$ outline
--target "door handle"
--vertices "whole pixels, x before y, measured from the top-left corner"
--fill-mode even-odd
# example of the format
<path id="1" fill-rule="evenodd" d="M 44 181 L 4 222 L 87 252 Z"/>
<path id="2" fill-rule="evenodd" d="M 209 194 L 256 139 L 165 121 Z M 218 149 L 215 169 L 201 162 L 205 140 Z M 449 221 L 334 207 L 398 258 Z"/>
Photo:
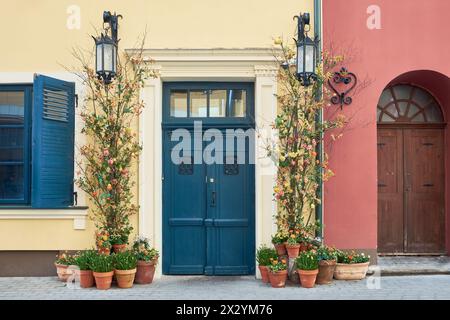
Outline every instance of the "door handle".
<path id="1" fill-rule="evenodd" d="M 216 192 L 214 191 L 212 191 L 211 196 L 211 207 L 215 207 L 216 205 Z"/>

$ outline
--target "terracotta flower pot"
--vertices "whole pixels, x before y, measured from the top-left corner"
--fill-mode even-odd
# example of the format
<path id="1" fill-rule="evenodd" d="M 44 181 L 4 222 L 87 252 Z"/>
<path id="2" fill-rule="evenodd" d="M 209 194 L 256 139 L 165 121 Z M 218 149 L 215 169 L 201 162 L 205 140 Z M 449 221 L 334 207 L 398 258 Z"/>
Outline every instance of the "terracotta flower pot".
<path id="1" fill-rule="evenodd" d="M 112 281 L 112 278 L 114 274 L 114 271 L 110 271 L 112 272 L 93 272 L 93 275 L 95 279 L 95 282 L 97 289 L 104 290 L 110 289 Z"/>
<path id="2" fill-rule="evenodd" d="M 274 244 L 274 247 L 276 251 L 278 256 L 283 256 L 287 254 L 285 244 Z"/>
<path id="3" fill-rule="evenodd" d="M 297 272 L 299 274 L 299 278 L 301 286 L 305 288 L 313 288 L 315 284 L 317 275 L 319 271 L 318 269 L 314 270 L 302 270 L 298 269 Z"/>
<path id="4" fill-rule="evenodd" d="M 311 246 L 309 244 L 305 244 L 304 243 L 300 244 L 300 247 L 299 252 L 302 252 L 307 251 L 311 249 Z"/>
<path id="5" fill-rule="evenodd" d="M 319 261 L 319 272 L 317 276 L 316 283 L 321 285 L 326 284 L 330 284 L 332 281 L 334 272 L 336 265 L 336 260 L 323 260 Z"/>
<path id="6" fill-rule="evenodd" d="M 270 272 L 269 270 L 269 279 L 272 287 L 275 288 L 281 288 L 285 287 L 285 285 L 287 278 L 288 274 L 287 270 L 281 270 L 283 271 L 274 272 Z"/>
<path id="7" fill-rule="evenodd" d="M 110 248 L 99 248 L 98 251 L 99 254 L 109 255 L 110 253 Z"/>
<path id="8" fill-rule="evenodd" d="M 70 275 L 71 275 L 71 271 L 68 271 L 68 265 L 64 265 L 55 263 L 56 271 L 57 271 L 58 279 L 63 282 L 66 282 Z"/>
<path id="9" fill-rule="evenodd" d="M 262 281 L 264 283 L 268 283 L 269 281 L 269 270 L 267 266 L 263 266 L 259 265 L 258 267 L 261 275 Z"/>
<path id="10" fill-rule="evenodd" d="M 364 278 L 365 278 L 369 266 L 369 262 L 364 263 L 346 264 L 341 263 L 337 263 L 336 266 L 334 273 L 334 278 L 338 280 L 360 280 Z"/>
<path id="11" fill-rule="evenodd" d="M 77 272 L 79 275 L 80 287 L 85 288 L 89 288 L 94 286 L 94 278 L 92 270 L 77 270 Z"/>
<path id="12" fill-rule="evenodd" d="M 137 269 L 135 277 L 135 283 L 142 284 L 148 284 L 152 283 L 155 271 L 155 266 L 157 262 L 157 260 L 151 261 L 143 261 L 139 260 L 137 264 Z"/>
<path id="13" fill-rule="evenodd" d="M 298 257 L 301 245 L 299 244 L 292 245 L 286 244 L 286 248 L 289 258 L 296 258 Z"/>
<path id="14" fill-rule="evenodd" d="M 125 252 L 127 248 L 127 245 L 125 244 L 116 244 L 112 245 L 112 248 L 114 253 Z"/>
<path id="15" fill-rule="evenodd" d="M 133 285 L 137 268 L 133 268 L 135 269 L 127 270 L 116 270 L 114 271 L 117 282 L 118 287 L 121 288 L 131 288 Z"/>

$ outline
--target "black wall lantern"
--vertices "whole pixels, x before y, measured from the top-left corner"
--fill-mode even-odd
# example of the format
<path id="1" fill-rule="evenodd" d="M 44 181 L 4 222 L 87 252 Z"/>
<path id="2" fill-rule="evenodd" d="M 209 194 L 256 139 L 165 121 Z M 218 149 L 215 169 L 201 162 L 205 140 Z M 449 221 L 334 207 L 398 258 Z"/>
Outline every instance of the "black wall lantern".
<path id="1" fill-rule="evenodd" d="M 307 34 L 310 29 L 310 13 L 304 13 L 294 17 L 298 22 L 298 37 L 295 41 L 297 46 L 297 55 L 296 59 L 297 69 L 297 77 L 303 86 L 309 86 L 313 80 L 317 79 L 316 70 L 317 57 L 318 45 L 318 38 L 315 36 L 313 41 Z"/>
<path id="2" fill-rule="evenodd" d="M 118 38 L 118 19 L 123 17 L 121 15 L 111 14 L 111 11 L 104 11 L 103 16 L 104 32 L 97 38 L 93 37 L 95 42 L 96 50 L 95 48 L 96 62 L 96 73 L 99 78 L 103 80 L 105 84 L 109 84 L 116 74 L 117 70 Z"/>

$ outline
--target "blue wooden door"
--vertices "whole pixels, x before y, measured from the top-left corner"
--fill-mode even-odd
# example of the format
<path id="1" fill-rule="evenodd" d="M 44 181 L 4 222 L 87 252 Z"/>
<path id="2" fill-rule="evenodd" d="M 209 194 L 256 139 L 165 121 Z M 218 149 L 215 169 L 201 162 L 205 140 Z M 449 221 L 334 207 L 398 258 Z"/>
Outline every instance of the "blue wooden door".
<path id="1" fill-rule="evenodd" d="M 213 87 L 228 90 L 226 95 L 227 107 L 235 89 L 245 90 L 247 107 L 240 113 L 247 112 L 245 116 L 238 118 L 228 118 L 228 110 L 225 117 L 207 118 L 211 114 L 215 114 L 209 110 L 211 99 L 209 95 L 205 99 L 203 129 L 218 128 L 224 132 L 226 128 L 240 128 L 244 130 L 252 127 L 253 97 L 252 84 L 231 85 L 233 89 L 229 89 L 230 84 L 201 84 L 171 83 L 164 86 L 163 155 L 163 241 L 162 264 L 164 274 L 246 275 L 255 273 L 255 248 L 254 167 L 249 150 L 251 145 L 247 139 L 244 146 L 240 145 L 235 140 L 232 152 L 227 152 L 225 138 L 223 142 L 224 153 L 219 156 L 223 159 L 211 164 L 202 160 L 202 151 L 209 142 L 202 142 L 200 146 L 191 141 L 191 151 L 188 156 L 181 156 L 182 161 L 176 164 L 170 155 L 180 141 L 172 141 L 172 136 L 175 130 L 182 128 L 190 132 L 193 140 L 193 120 L 188 116 L 204 107 L 196 101 L 196 110 L 191 110 L 189 97 L 191 94 L 189 90 L 193 88 L 197 96 L 200 89 Z M 174 107 L 170 104 L 175 100 L 169 94 L 173 89 L 179 102 L 185 93 L 188 100 L 186 113 L 180 107 L 183 103 Z M 170 117 L 168 109 L 176 109 L 176 117 Z M 194 153 L 200 154 L 201 162 L 194 161 Z M 187 115 L 185 119 L 179 116 Z"/>

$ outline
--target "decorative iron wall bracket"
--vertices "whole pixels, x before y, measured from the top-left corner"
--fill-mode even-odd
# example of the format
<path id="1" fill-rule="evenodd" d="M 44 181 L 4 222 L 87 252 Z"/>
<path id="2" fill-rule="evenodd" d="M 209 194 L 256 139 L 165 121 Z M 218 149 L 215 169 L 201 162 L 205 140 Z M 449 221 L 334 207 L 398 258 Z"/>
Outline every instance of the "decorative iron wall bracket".
<path id="1" fill-rule="evenodd" d="M 351 72 L 348 72 L 347 68 L 342 67 L 339 72 L 335 72 L 332 78 L 328 80 L 328 84 L 335 94 L 331 99 L 331 103 L 337 105 L 339 104 L 342 110 L 344 105 L 350 105 L 353 100 L 348 94 L 356 87 L 357 82 L 357 78 L 355 74 Z M 341 83 L 344 87 L 343 91 L 338 91 L 338 87 Z"/>

